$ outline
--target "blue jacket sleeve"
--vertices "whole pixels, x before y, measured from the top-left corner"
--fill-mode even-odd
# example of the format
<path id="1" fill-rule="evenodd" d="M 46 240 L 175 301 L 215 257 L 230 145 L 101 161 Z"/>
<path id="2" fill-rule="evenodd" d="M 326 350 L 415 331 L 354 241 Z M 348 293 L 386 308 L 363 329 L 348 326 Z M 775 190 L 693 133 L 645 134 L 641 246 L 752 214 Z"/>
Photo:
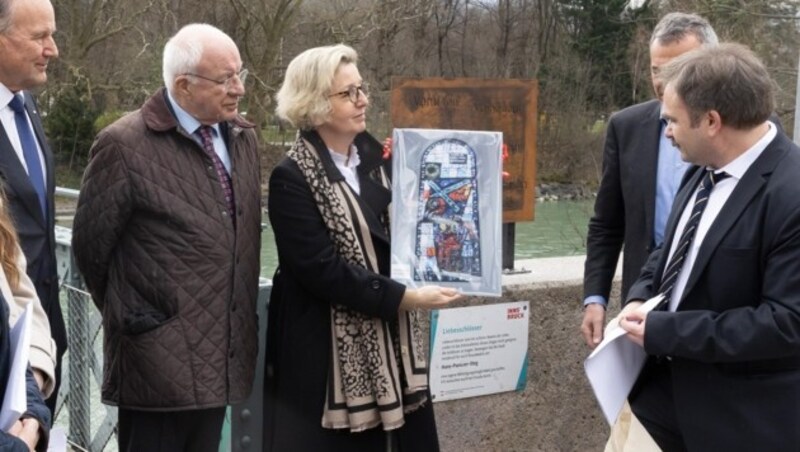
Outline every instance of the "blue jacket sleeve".
<path id="1" fill-rule="evenodd" d="M 29 452 L 27 445 L 20 439 L 0 430 L 0 450 L 7 452 Z"/>
<path id="2" fill-rule="evenodd" d="M 22 418 L 31 418 L 35 419 L 39 422 L 40 428 L 39 432 L 40 436 L 36 448 L 37 451 L 47 451 L 49 440 L 49 432 L 51 424 L 51 414 L 49 409 L 45 404 L 41 396 L 41 394 L 31 369 L 29 367 L 26 374 L 27 392 L 27 401 L 28 403 L 27 410 L 22 416 Z M 0 450 L 6 450 L 1 447 Z"/>

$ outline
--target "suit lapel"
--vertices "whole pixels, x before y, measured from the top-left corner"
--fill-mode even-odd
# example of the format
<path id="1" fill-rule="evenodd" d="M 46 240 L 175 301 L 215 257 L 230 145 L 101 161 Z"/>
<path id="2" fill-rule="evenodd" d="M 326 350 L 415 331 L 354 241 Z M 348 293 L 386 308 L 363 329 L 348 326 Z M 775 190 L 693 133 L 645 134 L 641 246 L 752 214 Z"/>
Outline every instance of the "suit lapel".
<path id="1" fill-rule="evenodd" d="M 720 243 L 742 214 L 751 201 L 768 181 L 769 176 L 777 164 L 784 155 L 786 148 L 778 143 L 781 139 L 780 132 L 776 138 L 753 163 L 738 183 L 712 224 L 701 245 L 693 265 L 683 293 L 683 297 L 690 293 Z"/>
<path id="2" fill-rule="evenodd" d="M 361 194 L 359 198 L 367 212 L 366 217 L 372 234 L 389 244 L 390 240 L 380 219 L 381 214 L 386 211 L 391 201 L 391 191 L 374 178 L 376 170 L 383 164 L 382 153 L 382 145 L 373 137 L 364 131 L 353 140 L 359 152 L 360 163 L 357 170 L 361 187 Z"/>
<path id="3" fill-rule="evenodd" d="M 641 170 L 642 184 L 644 191 L 644 198 L 646 201 L 644 204 L 646 227 L 648 243 L 652 243 L 654 234 L 655 210 L 655 204 L 657 185 L 657 171 L 661 128 L 660 115 L 660 107 L 661 105 L 659 101 L 653 101 L 652 107 L 642 120 L 641 125 L 641 130 L 643 141 L 641 148 L 643 155 L 641 161 Z"/>
<path id="4" fill-rule="evenodd" d="M 25 169 L 12 145 L 4 128 L 0 126 L 0 172 L 9 189 L 13 191 L 31 215 L 44 229 L 46 226 L 40 206 L 38 197 Z M 47 169 L 48 177 L 48 183 L 53 172 L 49 166 Z M 31 122 L 35 124 L 40 122 L 33 118 L 38 118 L 31 115 Z M 40 144 L 43 148 L 43 153 L 48 154 L 44 150 L 44 146 L 40 140 Z M 26 95 L 26 105 L 28 103 Z"/>
<path id="5" fill-rule="evenodd" d="M 25 98 L 25 105 L 41 150 L 44 157 L 44 165 L 46 174 L 45 189 L 47 212 L 51 213 L 48 217 L 46 226 L 48 230 L 53 230 L 55 219 L 53 214 L 54 210 L 55 170 L 54 158 L 51 150 L 48 144 L 45 133 L 37 107 L 32 96 L 26 93 Z"/>

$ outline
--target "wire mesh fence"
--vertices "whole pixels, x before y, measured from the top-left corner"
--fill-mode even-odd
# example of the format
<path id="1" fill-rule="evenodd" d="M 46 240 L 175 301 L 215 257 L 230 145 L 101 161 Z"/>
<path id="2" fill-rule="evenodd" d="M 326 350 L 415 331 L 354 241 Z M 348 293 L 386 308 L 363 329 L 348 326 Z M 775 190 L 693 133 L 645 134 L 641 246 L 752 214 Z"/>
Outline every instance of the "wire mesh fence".
<path id="1" fill-rule="evenodd" d="M 117 416 L 116 408 L 101 404 L 100 387 L 102 383 L 102 331 L 100 314 L 93 304 L 90 295 L 83 289 L 70 284 L 62 284 L 61 289 L 62 306 L 68 331 L 68 349 L 64 357 L 62 376 L 62 386 L 55 415 L 55 424 L 64 428 L 68 433 L 68 441 L 73 450 L 97 452 L 117 450 L 116 441 L 111 441 L 115 431 Z"/>
<path id="2" fill-rule="evenodd" d="M 103 353 L 102 318 L 92 301 L 90 294 L 86 291 L 71 254 L 71 229 L 56 226 L 56 249 L 60 286 L 60 301 L 67 328 L 68 348 L 64 356 L 62 366 L 62 383 L 53 423 L 66 431 L 69 447 L 75 451 L 106 452 L 117 451 L 117 443 L 113 440 L 117 422 L 117 409 L 101 403 L 101 394 Z"/>

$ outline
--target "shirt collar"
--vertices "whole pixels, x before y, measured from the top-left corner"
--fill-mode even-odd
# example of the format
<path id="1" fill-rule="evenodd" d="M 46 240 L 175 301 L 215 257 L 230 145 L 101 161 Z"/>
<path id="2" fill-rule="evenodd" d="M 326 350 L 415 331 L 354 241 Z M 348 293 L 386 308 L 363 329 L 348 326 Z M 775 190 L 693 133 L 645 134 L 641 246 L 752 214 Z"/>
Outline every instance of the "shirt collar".
<path id="1" fill-rule="evenodd" d="M 0 83 L 0 108 L 11 108 L 8 105 L 15 93 L 11 92 L 4 84 Z"/>
<path id="2" fill-rule="evenodd" d="M 756 159 L 758 158 L 777 135 L 777 128 L 769 121 L 767 121 L 769 129 L 753 146 L 735 159 L 716 171 L 718 172 L 722 171 L 727 173 L 738 180 L 742 178 L 745 173 Z"/>
<path id="3" fill-rule="evenodd" d="M 343 155 L 328 148 L 329 153 L 330 153 L 334 163 L 345 168 L 354 169 L 360 164 L 360 160 L 357 149 L 354 145 L 351 144 L 349 154 L 348 156 Z"/>
<path id="4" fill-rule="evenodd" d="M 167 92 L 167 98 L 171 105 L 176 118 L 181 126 L 188 132 L 194 135 L 202 125 L 199 121 L 181 107 L 175 100 L 168 89 Z M 215 136 L 220 136 L 219 123 L 217 123 L 211 126 L 214 131 Z"/>

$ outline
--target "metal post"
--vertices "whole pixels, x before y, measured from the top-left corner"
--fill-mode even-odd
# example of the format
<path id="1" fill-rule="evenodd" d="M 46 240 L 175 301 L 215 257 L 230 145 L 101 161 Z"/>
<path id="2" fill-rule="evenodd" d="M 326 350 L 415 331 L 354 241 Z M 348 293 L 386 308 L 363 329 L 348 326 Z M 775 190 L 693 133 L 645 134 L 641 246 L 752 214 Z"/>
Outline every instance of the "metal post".
<path id="1" fill-rule="evenodd" d="M 794 114 L 794 122 L 793 137 L 796 144 L 800 145 L 800 58 L 798 61 L 798 71 L 796 85 L 795 109 Z"/>
<path id="2" fill-rule="evenodd" d="M 515 223 L 503 223 L 502 228 L 502 266 L 503 270 L 512 271 L 514 270 L 514 260 L 515 238 Z"/>
<path id="3" fill-rule="evenodd" d="M 262 278 L 259 288 L 257 303 L 257 312 L 259 319 L 259 352 L 257 358 L 253 389 L 247 400 L 231 407 L 231 451 L 259 451 L 264 450 L 263 444 L 263 386 L 265 371 L 265 352 L 267 321 L 267 310 L 272 284 L 266 279 Z"/>
<path id="4" fill-rule="evenodd" d="M 69 363 L 68 367 L 70 384 L 70 388 L 67 403 L 69 411 L 69 439 L 76 444 L 87 449 L 91 446 L 91 422 L 90 377 L 91 337 L 89 333 L 89 306 L 84 298 L 76 295 L 76 291 L 67 291 L 68 297 L 68 343 Z M 79 277 L 76 272 L 70 272 L 67 281 L 73 287 L 79 287 Z M 73 260 L 70 265 L 72 269 L 77 268 Z"/>

